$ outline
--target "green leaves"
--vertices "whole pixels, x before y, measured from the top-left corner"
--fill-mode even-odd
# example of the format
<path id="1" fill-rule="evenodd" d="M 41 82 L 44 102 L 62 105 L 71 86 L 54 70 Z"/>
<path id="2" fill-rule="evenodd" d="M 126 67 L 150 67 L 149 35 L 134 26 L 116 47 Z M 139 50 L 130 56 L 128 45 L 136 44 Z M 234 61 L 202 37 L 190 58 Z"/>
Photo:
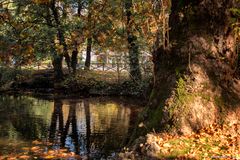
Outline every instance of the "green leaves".
<path id="1" fill-rule="evenodd" d="M 231 10 L 230 8 L 231 14 L 232 12 L 234 16 L 239 17 L 240 17 L 240 9 L 238 8 L 232 8 Z"/>

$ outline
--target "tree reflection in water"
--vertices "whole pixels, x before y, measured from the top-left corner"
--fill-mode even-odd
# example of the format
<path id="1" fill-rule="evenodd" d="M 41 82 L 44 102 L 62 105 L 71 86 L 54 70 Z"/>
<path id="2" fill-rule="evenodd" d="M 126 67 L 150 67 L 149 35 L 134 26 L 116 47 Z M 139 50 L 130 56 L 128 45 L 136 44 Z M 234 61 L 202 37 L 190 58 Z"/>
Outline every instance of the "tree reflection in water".
<path id="1" fill-rule="evenodd" d="M 54 109 L 52 113 L 51 123 L 49 131 L 49 141 L 53 143 L 55 149 L 62 147 L 67 147 L 71 151 L 77 154 L 84 155 L 90 157 L 103 156 L 108 151 L 113 150 L 120 147 L 119 145 L 124 143 L 126 140 L 128 131 L 131 112 L 129 108 L 117 105 L 113 103 L 111 104 L 104 104 L 90 103 L 89 100 L 79 101 L 70 100 L 66 102 L 56 99 L 54 102 Z"/>
<path id="2" fill-rule="evenodd" d="M 88 156 L 90 153 L 90 137 L 91 133 L 90 122 L 90 110 L 89 101 L 87 100 L 84 101 L 84 106 L 86 121 L 86 152 Z"/>
<path id="3" fill-rule="evenodd" d="M 57 146 L 60 147 L 59 136 L 59 135 L 62 136 L 63 134 L 63 117 L 62 104 L 61 100 L 54 100 L 54 109 L 52 113 L 51 123 L 49 131 L 49 137 L 50 141 L 54 143 L 56 147 Z"/>
<path id="4" fill-rule="evenodd" d="M 130 123 L 135 120 L 131 118 L 137 117 L 136 105 L 132 105 L 127 102 L 105 98 L 75 99 L 56 99 L 53 101 L 42 100 L 26 96 L 2 96 L 0 99 L 0 154 L 9 154 L 15 152 L 16 148 L 20 152 L 24 146 L 32 147 L 31 142 L 35 140 L 41 141 L 44 145 L 48 145 L 44 149 L 48 148 L 48 151 L 65 147 L 70 151 L 85 157 L 93 158 L 105 157 L 105 155 L 110 155 L 123 146 L 127 140 L 128 132 L 132 132 Z"/>

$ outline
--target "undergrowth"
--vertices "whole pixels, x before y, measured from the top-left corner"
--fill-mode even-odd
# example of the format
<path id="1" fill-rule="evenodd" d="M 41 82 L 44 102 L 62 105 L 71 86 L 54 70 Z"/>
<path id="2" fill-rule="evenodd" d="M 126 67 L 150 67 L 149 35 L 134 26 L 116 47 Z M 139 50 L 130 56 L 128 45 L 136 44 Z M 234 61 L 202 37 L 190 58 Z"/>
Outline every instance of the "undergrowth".
<path id="1" fill-rule="evenodd" d="M 17 82 L 22 81 L 29 78 L 31 76 L 32 72 L 28 70 L 24 70 L 18 69 L 7 67 L 0 67 L 0 86 L 1 86 L 10 82 L 14 82 L 13 81 Z"/>

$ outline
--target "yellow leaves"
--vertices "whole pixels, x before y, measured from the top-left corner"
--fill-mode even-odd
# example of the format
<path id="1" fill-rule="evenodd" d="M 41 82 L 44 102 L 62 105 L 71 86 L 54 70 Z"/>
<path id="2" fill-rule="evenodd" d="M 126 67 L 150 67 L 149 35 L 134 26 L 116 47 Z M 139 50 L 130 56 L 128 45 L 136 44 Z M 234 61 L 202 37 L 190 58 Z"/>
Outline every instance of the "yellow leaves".
<path id="1" fill-rule="evenodd" d="M 33 54 L 34 50 L 33 46 L 31 45 L 27 45 L 26 48 L 26 54 L 30 56 Z"/>
<path id="2" fill-rule="evenodd" d="M 27 147 L 23 147 L 22 150 L 27 151 L 31 149 Z"/>
<path id="3" fill-rule="evenodd" d="M 199 137 L 199 142 L 204 144 L 205 142 L 206 144 L 206 138 L 205 137 L 201 137 L 200 139 Z"/>
<path id="4" fill-rule="evenodd" d="M 37 140 L 36 140 L 32 142 L 32 144 L 37 145 L 39 145 L 43 143 Z"/>
<path id="5" fill-rule="evenodd" d="M 57 157 L 50 155 L 42 157 L 45 159 L 52 159 Z"/>
<path id="6" fill-rule="evenodd" d="M 97 38 L 100 43 L 104 43 L 106 41 L 107 37 L 105 33 L 100 33 L 98 37 Z"/>
<path id="7" fill-rule="evenodd" d="M 41 148 L 38 146 L 34 146 L 36 147 L 32 147 L 31 150 L 31 151 L 35 152 L 33 151 L 37 151 Z"/>
<path id="8" fill-rule="evenodd" d="M 210 151 L 214 153 L 218 153 L 219 151 L 219 147 L 215 146 L 213 147 L 212 147 Z"/>
<path id="9" fill-rule="evenodd" d="M 30 156 L 26 155 L 21 155 L 23 156 L 19 156 L 19 159 L 30 159 Z"/>
<path id="10" fill-rule="evenodd" d="M 89 37 L 93 34 L 88 30 L 87 29 L 84 33 L 85 38 L 86 37 Z"/>
<path id="11" fill-rule="evenodd" d="M 240 134 L 239 132 L 240 124 L 228 125 L 222 125 L 222 126 L 214 124 L 207 128 L 202 129 L 199 134 L 195 134 L 184 136 L 171 136 L 167 134 L 152 134 L 147 136 L 147 141 L 141 148 L 146 150 L 146 152 L 152 152 L 151 149 L 157 149 L 154 153 L 150 153 L 157 156 L 157 158 L 163 158 L 163 159 L 171 157 L 181 158 L 186 159 L 190 158 L 197 159 L 210 159 L 213 157 L 224 157 L 227 159 L 233 159 L 240 156 Z"/>
<path id="12" fill-rule="evenodd" d="M 5 159 L 10 160 L 14 160 L 18 159 L 22 160 L 29 159 L 80 159 L 80 156 L 76 155 L 72 152 L 69 152 L 66 148 L 58 149 L 54 150 L 49 148 L 52 148 L 52 144 L 48 142 L 42 142 L 38 140 L 36 140 L 32 142 L 33 147 L 23 147 L 21 148 L 22 152 L 14 153 L 8 155 L 0 156 L 0 160 Z M 47 148 L 47 152 L 46 150 Z"/>
<path id="13" fill-rule="evenodd" d="M 57 53 L 61 54 L 62 52 L 63 54 L 63 47 L 64 49 L 63 45 L 56 45 L 56 49 Z"/>
<path id="14" fill-rule="evenodd" d="M 164 147 L 168 148 L 172 147 L 172 145 L 168 143 L 164 143 L 163 146 Z"/>
<path id="15" fill-rule="evenodd" d="M 33 0 L 34 3 L 39 4 L 47 4 L 51 1 L 49 0 Z"/>

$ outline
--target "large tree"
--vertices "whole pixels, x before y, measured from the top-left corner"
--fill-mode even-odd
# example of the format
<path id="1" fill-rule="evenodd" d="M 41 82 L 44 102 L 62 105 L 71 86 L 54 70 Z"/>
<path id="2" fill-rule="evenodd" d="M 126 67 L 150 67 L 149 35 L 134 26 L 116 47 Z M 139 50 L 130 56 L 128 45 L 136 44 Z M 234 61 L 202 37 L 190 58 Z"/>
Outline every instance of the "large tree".
<path id="1" fill-rule="evenodd" d="M 188 133 L 199 129 L 215 122 L 221 122 L 225 121 L 228 113 L 234 111 L 237 107 L 240 99 L 238 81 L 236 77 L 238 56 L 236 50 L 236 35 L 232 27 L 232 18 L 231 9 L 238 4 L 233 0 L 201 0 L 197 1 L 191 0 L 187 1 L 165 0 L 157 5 L 159 8 L 159 15 L 162 28 L 157 30 L 153 50 L 154 76 L 154 83 L 147 113 L 143 120 L 147 128 L 164 129 L 172 129 L 179 133 Z M 168 45 L 167 33 L 170 28 L 170 42 Z M 235 109 L 231 110 L 229 108 L 230 106 Z"/>

